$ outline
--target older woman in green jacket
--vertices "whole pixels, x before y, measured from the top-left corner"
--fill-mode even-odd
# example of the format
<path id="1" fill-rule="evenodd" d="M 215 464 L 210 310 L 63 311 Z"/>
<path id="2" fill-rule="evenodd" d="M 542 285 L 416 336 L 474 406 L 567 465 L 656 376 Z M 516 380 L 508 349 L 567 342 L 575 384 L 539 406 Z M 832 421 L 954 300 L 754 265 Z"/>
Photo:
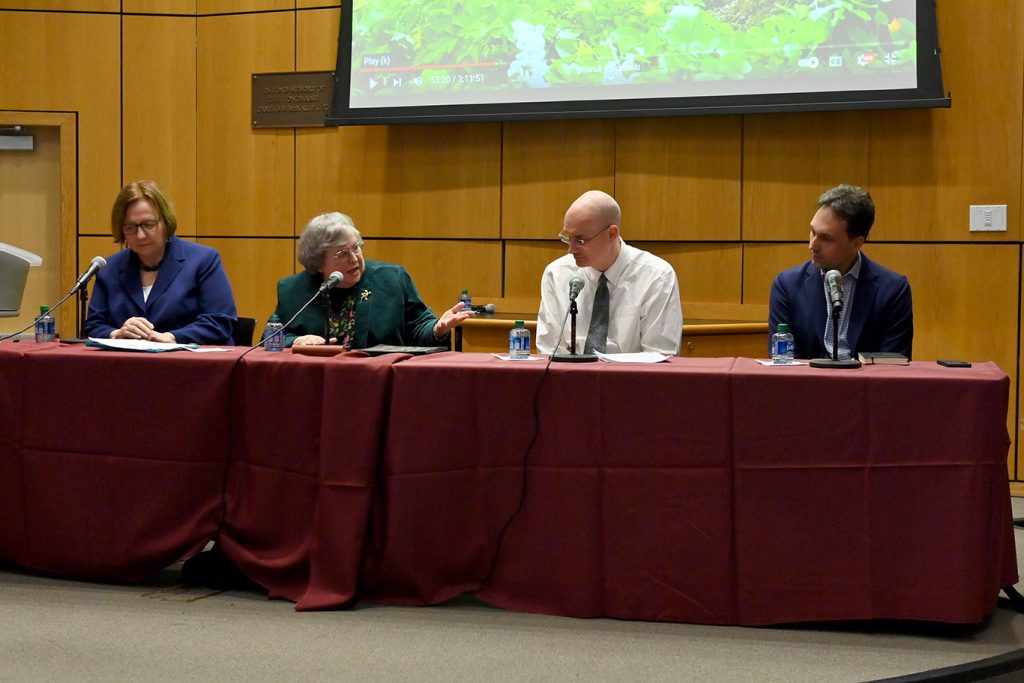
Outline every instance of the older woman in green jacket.
<path id="1" fill-rule="evenodd" d="M 324 292 L 284 330 L 287 346 L 335 344 L 351 349 L 367 348 L 380 344 L 418 346 L 434 346 L 447 344 L 451 329 L 462 323 L 473 312 L 463 310 L 463 303 L 458 303 L 438 317 L 423 303 L 408 272 L 398 265 L 364 259 L 362 237 L 349 216 L 336 212 L 320 214 L 308 222 L 300 238 L 298 259 L 306 270 L 278 281 L 278 301 L 275 313 L 282 322 L 287 322 L 308 301 L 316 295 L 333 272 L 341 273 L 342 279 Z"/>

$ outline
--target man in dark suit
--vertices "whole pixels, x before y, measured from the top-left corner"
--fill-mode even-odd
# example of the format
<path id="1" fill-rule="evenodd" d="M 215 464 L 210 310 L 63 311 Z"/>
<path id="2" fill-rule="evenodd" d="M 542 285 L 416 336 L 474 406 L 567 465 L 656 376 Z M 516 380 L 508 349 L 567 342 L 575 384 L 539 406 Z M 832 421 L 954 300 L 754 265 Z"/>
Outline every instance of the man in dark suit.
<path id="1" fill-rule="evenodd" d="M 874 221 L 875 209 L 869 193 L 862 188 L 843 184 L 826 191 L 818 199 L 818 209 L 810 223 L 810 261 L 780 273 L 773 282 L 770 295 L 769 334 L 775 334 L 779 323 L 787 323 L 794 336 L 795 356 L 799 358 L 832 357 L 833 321 L 824 282 L 824 273 L 830 270 L 839 270 L 844 304 L 839 317 L 839 358 L 855 358 L 859 352 L 897 352 L 911 358 L 913 334 L 913 318 L 911 289 L 907 278 L 872 261 L 861 250 Z"/>

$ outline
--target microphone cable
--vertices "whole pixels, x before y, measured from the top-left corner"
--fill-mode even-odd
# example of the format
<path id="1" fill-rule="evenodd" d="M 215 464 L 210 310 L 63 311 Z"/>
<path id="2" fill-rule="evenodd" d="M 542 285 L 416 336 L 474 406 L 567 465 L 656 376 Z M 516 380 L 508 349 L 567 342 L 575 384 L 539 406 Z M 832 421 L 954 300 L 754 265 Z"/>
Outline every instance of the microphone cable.
<path id="1" fill-rule="evenodd" d="M 557 343 L 545 365 L 533 394 L 533 431 L 529 441 L 522 455 L 520 468 L 521 472 L 520 490 L 515 508 L 503 525 L 497 536 L 493 553 L 487 570 L 480 582 L 481 587 L 486 585 L 496 568 L 506 534 L 512 523 L 519 515 L 526 500 L 528 489 L 528 475 L 529 457 L 532 452 L 540 431 L 541 422 L 539 400 L 541 389 L 549 372 L 553 357 L 557 349 Z M 569 315 L 568 308 L 561 325 L 557 339 L 561 341 Z"/>
<path id="2" fill-rule="evenodd" d="M 318 290 L 288 321 L 283 324 L 281 330 L 283 334 L 290 324 L 303 312 L 319 297 L 326 293 Z M 244 356 L 255 349 L 265 345 L 269 338 L 266 336 L 265 331 L 260 341 L 246 349 L 239 357 L 236 361 L 240 361 Z"/>
<path id="3" fill-rule="evenodd" d="M 36 316 L 30 324 L 18 331 L 0 337 L 0 342 L 4 341 L 23 333 L 34 326 L 44 314 L 41 314 Z M 52 314 L 57 310 L 76 292 L 72 291 L 66 295 L 54 306 L 48 309 L 47 313 Z"/>
<path id="4" fill-rule="evenodd" d="M 220 508 L 219 517 L 217 525 L 217 538 L 221 534 L 227 519 L 227 491 L 230 479 L 230 473 L 235 460 L 232 456 L 236 446 L 234 442 L 235 426 L 235 411 L 237 376 L 242 359 L 251 351 L 265 345 L 268 340 L 264 330 L 261 340 L 257 343 L 249 347 L 237 357 L 232 365 L 229 375 L 227 424 L 228 424 L 228 456 L 225 460 L 222 478 Z M 324 295 L 324 291 L 319 290 L 281 327 L 282 335 L 287 327 L 319 297 Z M 266 588 L 246 576 L 248 580 L 266 592 Z"/>

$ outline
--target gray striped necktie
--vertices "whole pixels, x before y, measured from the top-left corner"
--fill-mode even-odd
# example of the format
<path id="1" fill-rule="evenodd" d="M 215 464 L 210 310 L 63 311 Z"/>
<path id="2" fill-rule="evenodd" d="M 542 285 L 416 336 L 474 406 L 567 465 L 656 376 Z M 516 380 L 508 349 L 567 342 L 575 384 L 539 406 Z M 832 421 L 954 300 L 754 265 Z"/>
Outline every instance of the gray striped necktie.
<path id="1" fill-rule="evenodd" d="M 606 348 L 609 318 L 609 295 L 606 276 L 602 273 L 594 299 L 590 325 L 584 348 L 584 354 L 592 354 L 596 351 L 604 353 Z"/>

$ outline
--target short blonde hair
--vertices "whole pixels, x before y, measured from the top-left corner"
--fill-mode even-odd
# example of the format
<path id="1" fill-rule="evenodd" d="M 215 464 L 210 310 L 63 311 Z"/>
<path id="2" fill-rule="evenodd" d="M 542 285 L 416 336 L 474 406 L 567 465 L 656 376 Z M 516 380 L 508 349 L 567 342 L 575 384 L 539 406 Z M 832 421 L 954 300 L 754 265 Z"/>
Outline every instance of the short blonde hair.
<path id="1" fill-rule="evenodd" d="M 360 232 L 356 228 L 351 217 L 339 212 L 330 212 L 316 216 L 307 223 L 299 240 L 298 253 L 298 259 L 308 272 L 316 273 L 321 271 L 324 252 L 328 247 L 355 238 L 358 242 L 362 240 Z"/>
<path id="2" fill-rule="evenodd" d="M 159 219 L 163 221 L 166 228 L 168 238 L 175 234 L 177 225 L 176 215 L 174 206 L 155 182 L 151 180 L 140 180 L 125 185 L 118 194 L 113 207 L 111 217 L 111 229 L 114 242 L 124 244 L 125 240 L 123 229 L 124 219 L 130 205 L 141 199 L 146 199 L 150 201 Z"/>

